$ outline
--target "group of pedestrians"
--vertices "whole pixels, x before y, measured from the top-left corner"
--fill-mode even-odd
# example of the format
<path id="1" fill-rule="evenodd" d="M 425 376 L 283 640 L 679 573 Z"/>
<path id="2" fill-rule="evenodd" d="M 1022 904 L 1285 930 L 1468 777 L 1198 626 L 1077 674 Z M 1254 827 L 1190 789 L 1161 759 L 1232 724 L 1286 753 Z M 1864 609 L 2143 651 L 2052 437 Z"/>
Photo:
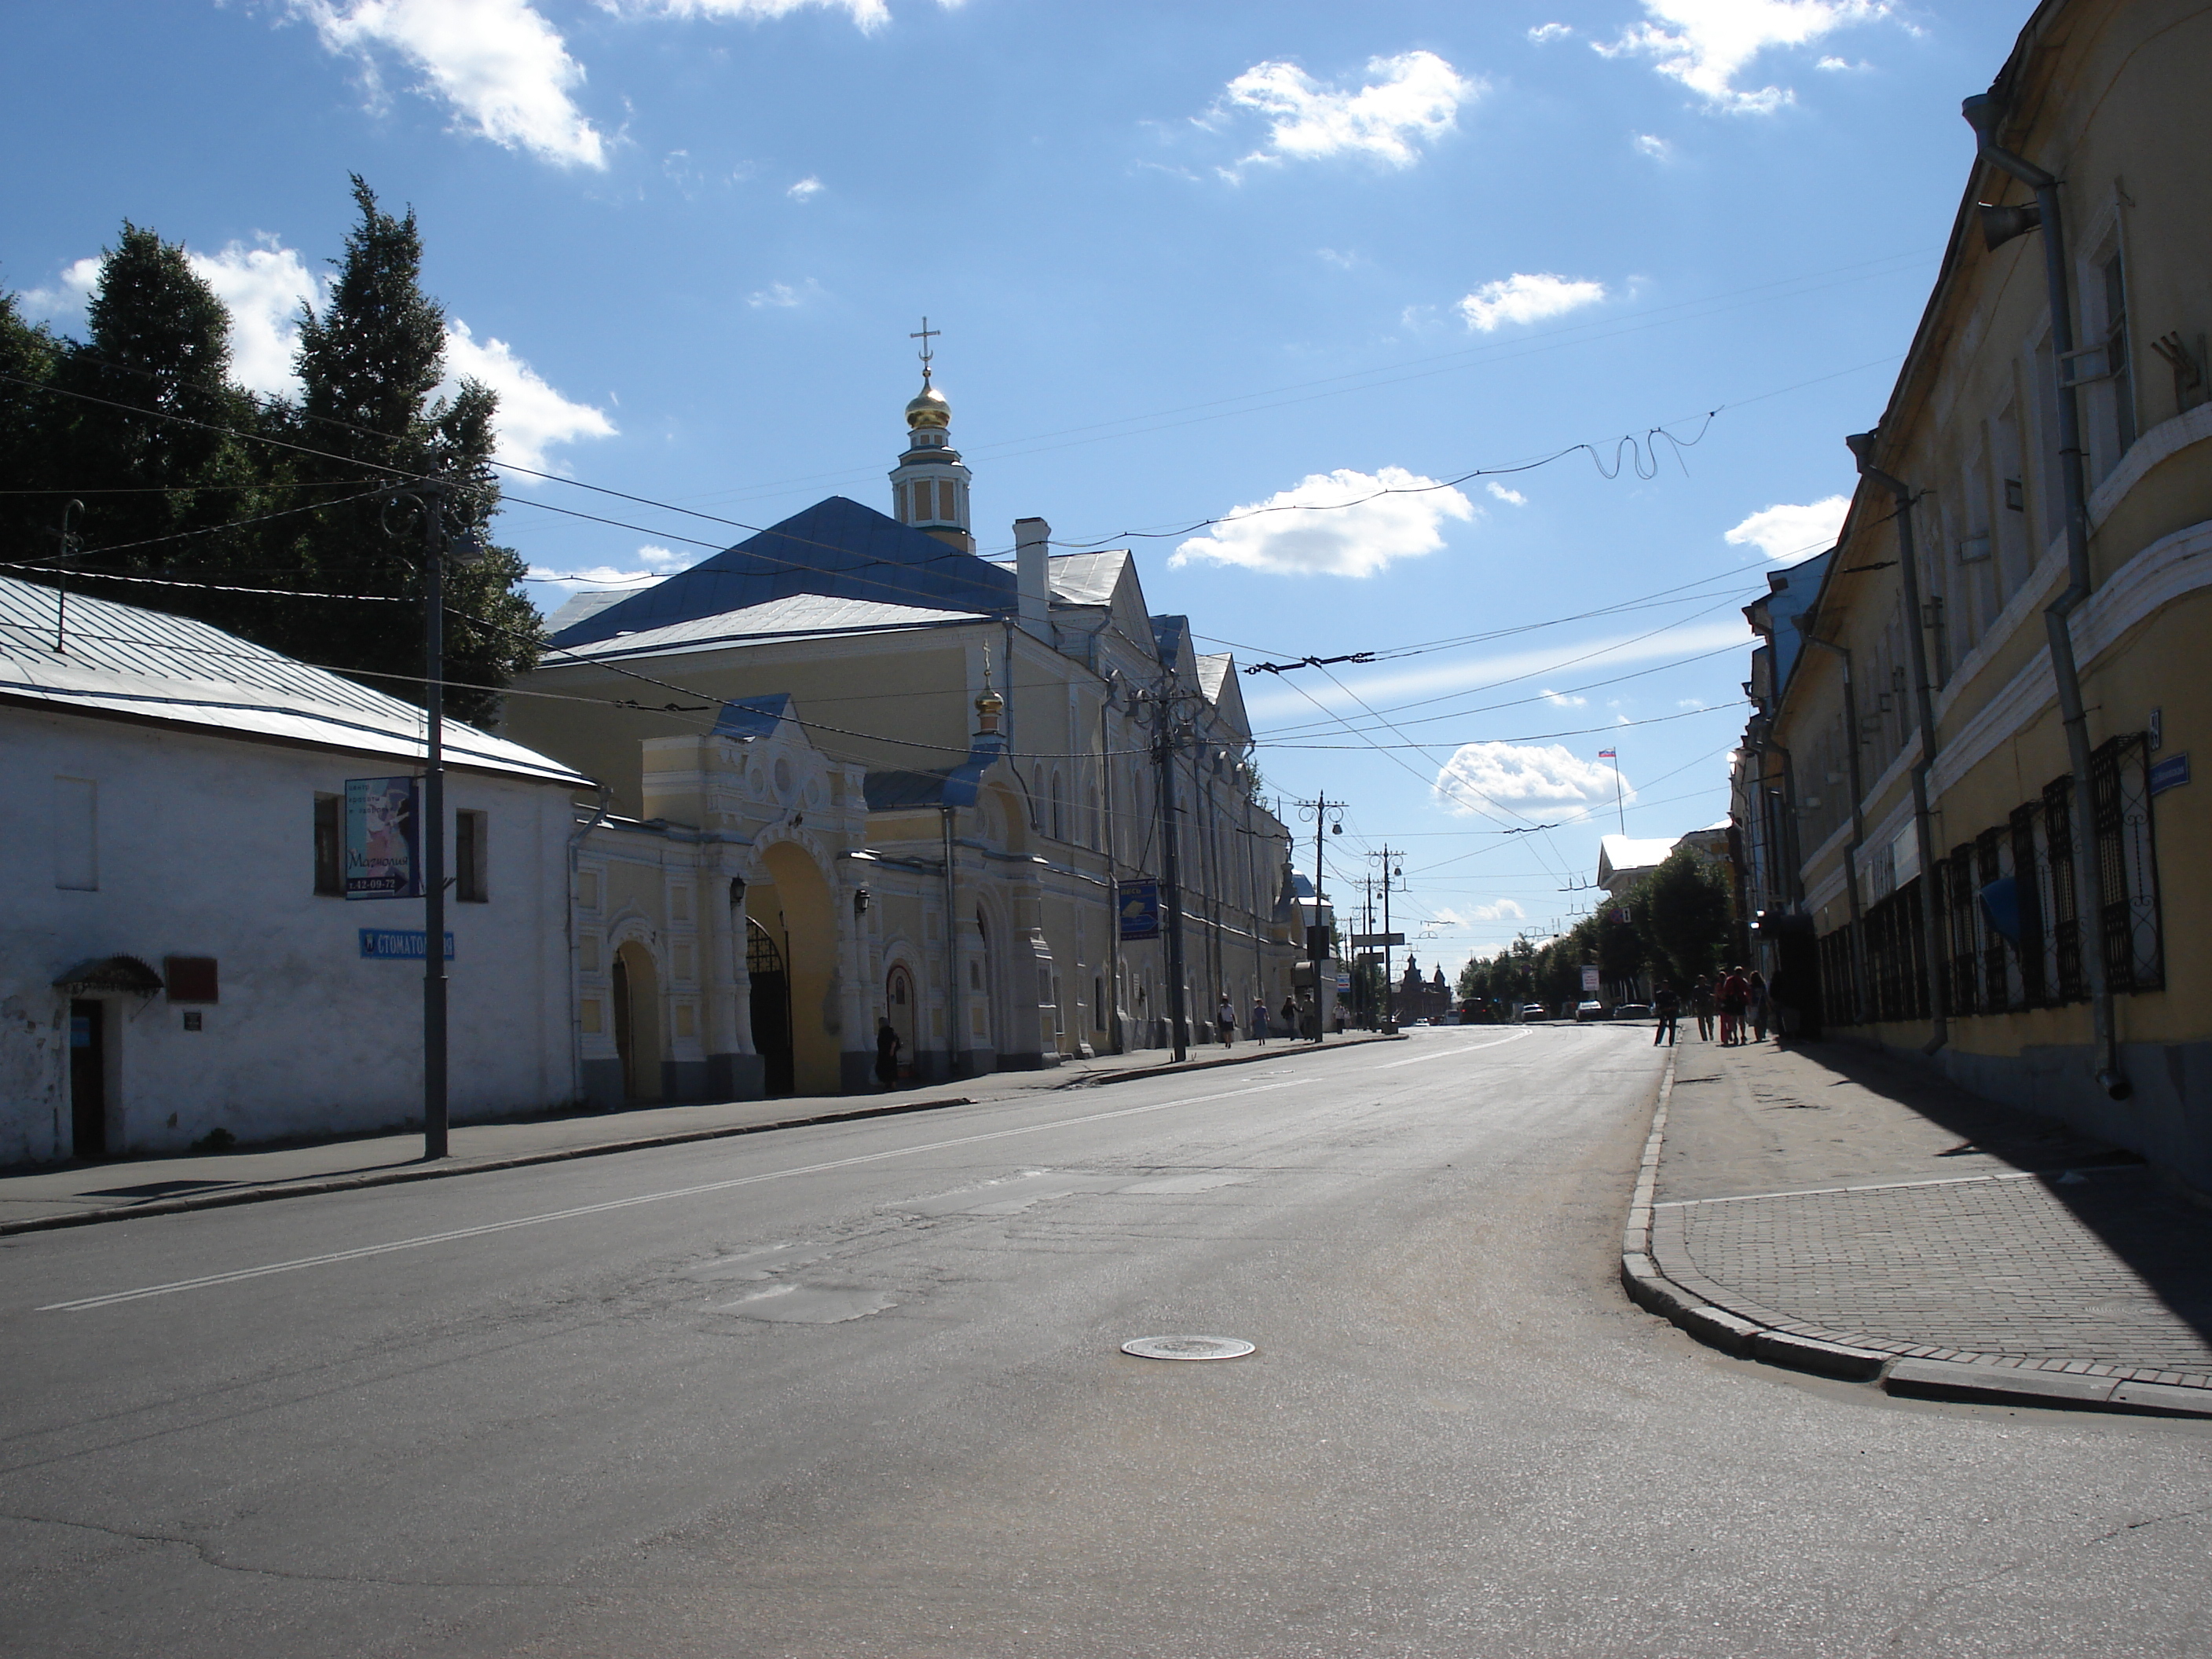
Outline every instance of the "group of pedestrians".
<path id="1" fill-rule="evenodd" d="M 1700 975 L 1692 986 L 1688 999 L 1701 1041 L 1715 1041 L 1717 1020 L 1717 1039 L 1723 1046 L 1741 1046 L 1749 1042 L 1765 1040 L 1770 1016 L 1770 993 L 1762 974 L 1737 967 L 1728 969 L 1717 983 Z M 1670 984 L 1662 984 L 1655 994 L 1653 1006 L 1657 1021 L 1653 1046 L 1674 1046 L 1683 998 Z"/>

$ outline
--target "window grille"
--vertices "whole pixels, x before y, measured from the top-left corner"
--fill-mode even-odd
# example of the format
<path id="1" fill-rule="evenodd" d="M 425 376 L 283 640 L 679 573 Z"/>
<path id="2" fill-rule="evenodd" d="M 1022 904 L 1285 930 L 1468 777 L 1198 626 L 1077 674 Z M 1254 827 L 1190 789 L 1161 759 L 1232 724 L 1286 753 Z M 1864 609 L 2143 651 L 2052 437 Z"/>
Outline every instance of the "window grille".
<path id="1" fill-rule="evenodd" d="M 2012 950 L 1978 902 L 1978 893 L 2003 878 L 2008 872 L 2003 867 L 2008 840 L 2005 831 L 1995 829 L 1984 831 L 1974 842 L 1974 890 L 1969 896 L 1979 929 L 1982 962 L 1983 1012 L 2002 1012 L 2017 1004 L 2011 967 Z"/>
<path id="2" fill-rule="evenodd" d="M 2012 861 L 2020 918 L 2016 959 L 2021 979 L 2021 1002 L 2027 1007 L 2043 1006 L 2048 999 L 2045 957 L 2042 861 L 2037 842 L 2038 808 L 2031 804 L 2015 809 L 2010 817 Z"/>
<path id="3" fill-rule="evenodd" d="M 1960 846 L 1939 865 L 1937 888 L 1944 902 L 1945 931 L 1949 953 L 1947 978 L 1950 1013 L 1967 1016 L 1983 1011 L 1979 991 L 1979 932 L 1975 900 L 1975 849 L 1972 843 Z"/>
<path id="4" fill-rule="evenodd" d="M 2108 980 L 2115 993 L 2160 989 L 2163 983 L 2160 910 L 2147 773 L 2147 744 L 2142 733 L 2130 733 L 2101 744 L 2092 758 L 2093 811 L 2104 902 L 2100 933 Z"/>
<path id="5" fill-rule="evenodd" d="M 2042 797 L 2045 854 L 2043 865 L 2045 912 L 2049 920 L 2050 945 L 2047 960 L 2057 1002 L 2079 1001 L 2085 994 L 2080 926 L 2076 904 L 2070 812 L 2071 777 L 2060 777 L 2046 786 Z"/>

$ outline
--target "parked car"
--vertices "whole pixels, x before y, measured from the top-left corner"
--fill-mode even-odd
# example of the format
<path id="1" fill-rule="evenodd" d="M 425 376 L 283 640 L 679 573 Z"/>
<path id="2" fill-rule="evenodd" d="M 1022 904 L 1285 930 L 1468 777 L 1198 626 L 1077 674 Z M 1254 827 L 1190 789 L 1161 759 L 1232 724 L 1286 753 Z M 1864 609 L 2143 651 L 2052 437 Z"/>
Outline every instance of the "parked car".
<path id="1" fill-rule="evenodd" d="M 1607 1017 L 1604 1005 L 1596 1000 L 1586 999 L 1577 1003 L 1575 1018 L 1577 1023 L 1587 1023 L 1604 1020 Z"/>
<path id="2" fill-rule="evenodd" d="M 1547 1018 L 1547 1012 L 1543 1005 L 1533 1002 L 1523 1005 L 1520 1012 L 1522 1020 L 1540 1020 Z"/>
<path id="3" fill-rule="evenodd" d="M 1639 1002 L 1628 1002 L 1615 1006 L 1611 1017 L 1615 1020 L 1651 1018 L 1653 1012 L 1650 1005 Z"/>

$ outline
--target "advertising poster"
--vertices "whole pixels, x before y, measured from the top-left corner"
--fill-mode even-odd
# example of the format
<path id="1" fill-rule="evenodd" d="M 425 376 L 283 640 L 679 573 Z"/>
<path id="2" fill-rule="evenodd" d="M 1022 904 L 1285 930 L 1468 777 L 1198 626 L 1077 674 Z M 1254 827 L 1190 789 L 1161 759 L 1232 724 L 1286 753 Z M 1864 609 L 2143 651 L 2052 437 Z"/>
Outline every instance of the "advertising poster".
<path id="1" fill-rule="evenodd" d="M 1126 941 L 1158 939 L 1160 930 L 1160 904 L 1158 883 L 1151 881 L 1128 881 L 1119 884 L 1120 939 Z"/>
<path id="2" fill-rule="evenodd" d="M 348 780 L 345 786 L 343 889 L 348 900 L 421 897 L 417 841 L 417 781 L 412 776 Z"/>

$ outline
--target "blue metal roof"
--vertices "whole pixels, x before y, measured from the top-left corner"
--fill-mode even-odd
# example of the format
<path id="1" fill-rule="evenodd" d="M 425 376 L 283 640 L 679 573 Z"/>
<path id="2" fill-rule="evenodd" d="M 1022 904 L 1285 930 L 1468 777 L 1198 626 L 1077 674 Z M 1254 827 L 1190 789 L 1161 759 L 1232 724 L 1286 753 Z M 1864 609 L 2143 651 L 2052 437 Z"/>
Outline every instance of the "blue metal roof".
<path id="1" fill-rule="evenodd" d="M 744 742 L 771 736 L 782 719 L 795 718 L 789 693 L 777 693 L 726 702 L 719 712 L 712 735 Z"/>
<path id="2" fill-rule="evenodd" d="M 679 574 L 580 619 L 551 637 L 556 646 L 575 646 L 744 609 L 796 595 L 823 595 L 958 611 L 1008 613 L 1017 607 L 1015 574 L 847 498 L 833 495 Z"/>

